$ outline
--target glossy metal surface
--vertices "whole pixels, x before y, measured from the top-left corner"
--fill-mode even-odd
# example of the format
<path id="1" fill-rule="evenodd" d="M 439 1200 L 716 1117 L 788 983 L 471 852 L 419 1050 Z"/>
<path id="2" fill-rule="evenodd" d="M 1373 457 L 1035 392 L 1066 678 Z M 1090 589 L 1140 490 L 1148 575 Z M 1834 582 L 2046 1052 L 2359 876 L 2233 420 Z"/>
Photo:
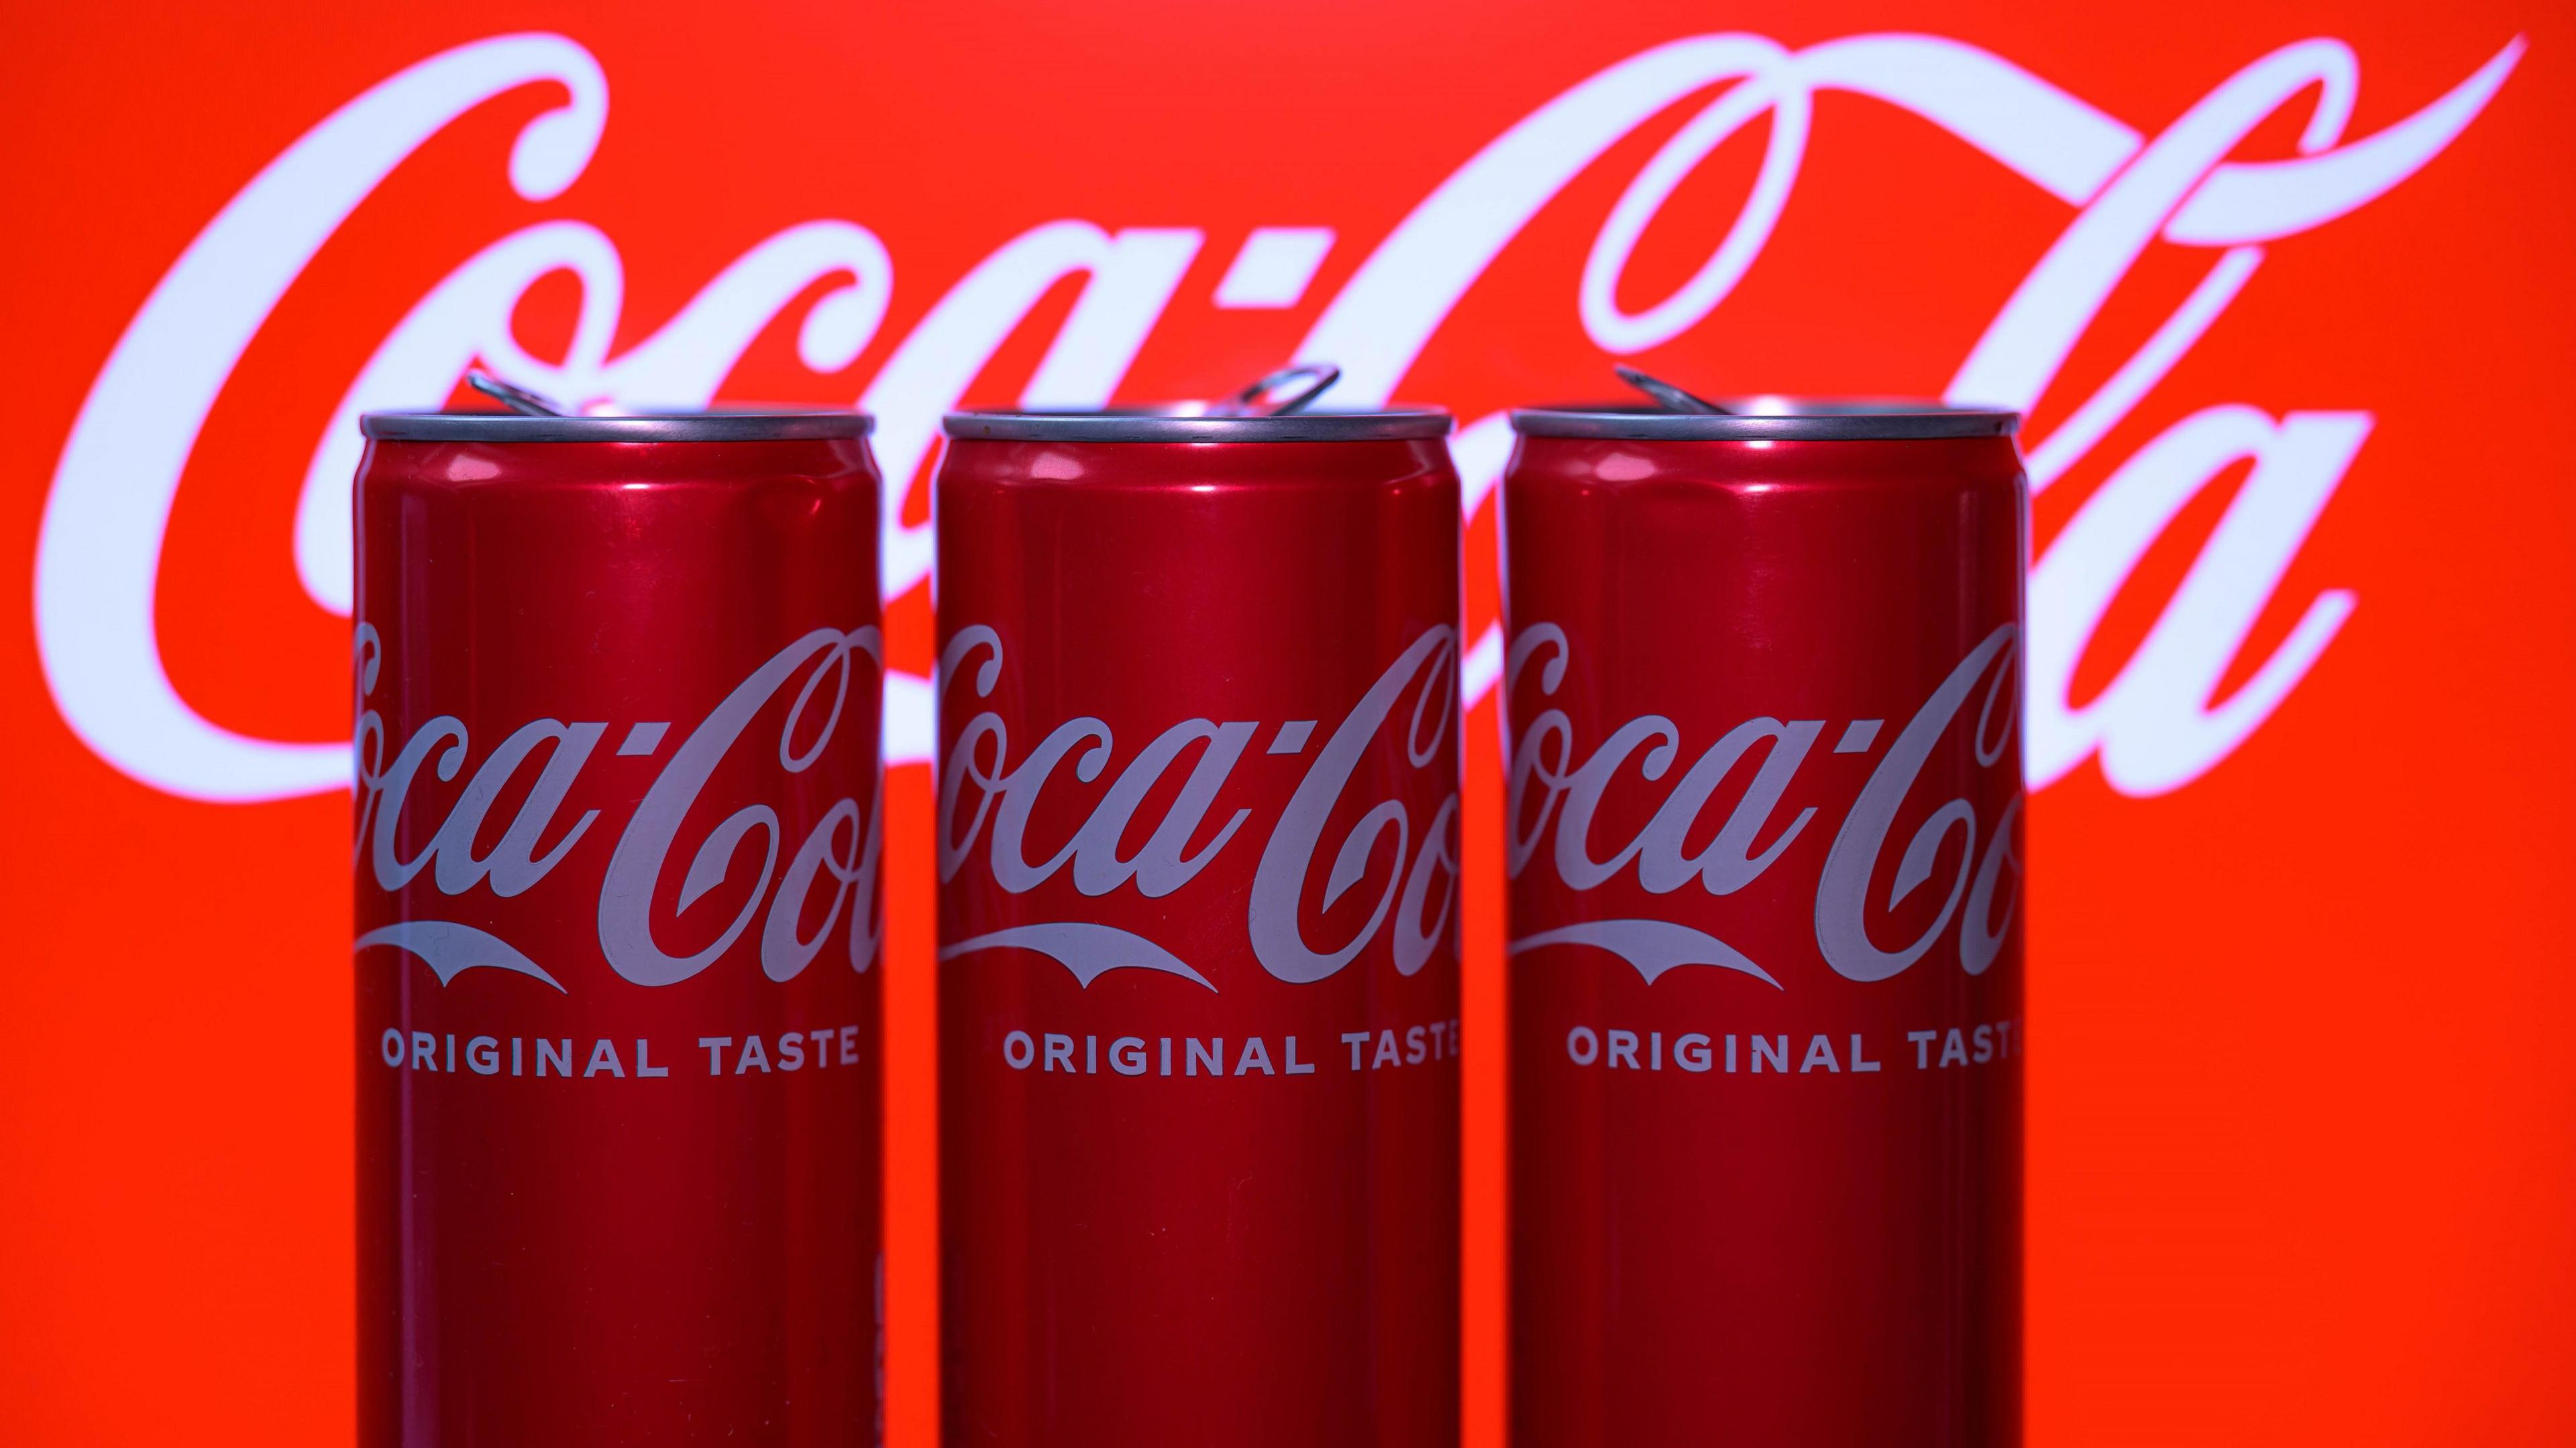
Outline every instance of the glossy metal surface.
<path id="1" fill-rule="evenodd" d="M 1053 442 L 1140 442 L 1180 444 L 1395 441 L 1445 437 L 1454 425 L 1448 413 L 1423 409 L 1339 413 L 1323 407 L 1288 413 L 1253 414 L 1149 409 L 1076 412 L 963 412 L 946 415 L 943 429 L 951 439 Z"/>
<path id="2" fill-rule="evenodd" d="M 361 1445 L 852 1444 L 875 1441 L 879 1242 L 877 475 L 861 441 L 845 437 L 732 443 L 372 442 L 359 478 L 357 996 Z"/>
<path id="3" fill-rule="evenodd" d="M 425 442 L 550 443 L 741 442 L 866 438 L 873 430 L 872 415 L 847 411 L 770 412 L 713 410 L 701 412 L 606 415 L 549 415 L 520 412 L 385 412 L 366 414 L 360 422 L 369 439 Z"/>
<path id="4" fill-rule="evenodd" d="M 1646 441 L 1884 442 L 2010 436 L 2018 430 L 2019 416 L 2009 411 L 1910 401 L 1821 400 L 1759 397 L 1724 400 L 1724 411 L 1708 412 L 1616 405 L 1525 408 L 1512 411 L 1513 426 L 1521 436 Z M 1719 405 L 1704 399 L 1692 399 L 1707 408 Z"/>
<path id="5" fill-rule="evenodd" d="M 952 440 L 936 484 L 939 522 L 943 1426 L 950 1443 L 1438 1446 L 1458 1436 L 1457 705 L 1460 485 L 1438 440 L 1197 444 L 988 441 Z"/>
<path id="6" fill-rule="evenodd" d="M 1517 1448 L 1637 1444 L 2006 1445 L 2019 1442 L 2022 937 L 2018 704 L 2026 493 L 2008 436 L 1906 441 L 1708 441 L 1525 435 L 1505 477 L 1510 987 L 1511 1425 Z"/>

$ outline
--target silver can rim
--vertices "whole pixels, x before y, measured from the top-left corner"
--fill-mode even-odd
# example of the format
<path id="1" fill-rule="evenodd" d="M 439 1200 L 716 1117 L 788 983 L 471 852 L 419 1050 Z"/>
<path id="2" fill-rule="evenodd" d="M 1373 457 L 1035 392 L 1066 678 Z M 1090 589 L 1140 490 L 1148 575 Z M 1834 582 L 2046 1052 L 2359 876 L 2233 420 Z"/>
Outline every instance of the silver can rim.
<path id="1" fill-rule="evenodd" d="M 371 412 L 360 417 L 362 434 L 372 440 L 436 442 L 589 443 L 728 442 L 865 438 L 874 430 L 872 415 L 854 411 L 714 411 L 691 413 L 549 417 L 500 412 Z"/>
<path id="2" fill-rule="evenodd" d="M 2018 430 L 2021 416 L 2012 410 L 1903 399 L 1764 398 L 1719 400 L 1739 410 L 1721 414 L 1691 414 L 1617 405 L 1518 408 L 1509 413 L 1514 430 L 1524 436 L 1631 440 L 1746 441 L 1866 441 L 2012 437 Z"/>
<path id="3" fill-rule="evenodd" d="M 1041 411 L 972 410 L 948 413 L 941 428 L 951 440 L 1185 443 L 1380 441 L 1443 438 L 1453 430 L 1454 418 L 1445 409 L 1393 408 L 1367 411 L 1314 410 L 1275 416 L 1196 415 L 1146 409 L 1049 412 Z"/>

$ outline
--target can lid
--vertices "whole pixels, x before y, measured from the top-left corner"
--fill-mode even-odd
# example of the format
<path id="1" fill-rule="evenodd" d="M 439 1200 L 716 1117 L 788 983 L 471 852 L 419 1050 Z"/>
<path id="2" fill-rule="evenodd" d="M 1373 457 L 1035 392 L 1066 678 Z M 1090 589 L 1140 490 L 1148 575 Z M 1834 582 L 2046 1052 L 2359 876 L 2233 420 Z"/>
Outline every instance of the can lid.
<path id="1" fill-rule="evenodd" d="M 1513 429 L 1525 436 L 1644 440 L 1813 441 L 1923 440 L 2009 436 L 2018 431 L 2019 414 L 2005 409 L 1953 406 L 1930 401 L 1879 399 L 1824 399 L 1761 396 L 1722 400 L 1725 412 L 1680 412 L 1626 404 L 1584 404 L 1516 409 L 1510 413 Z"/>
<path id="2" fill-rule="evenodd" d="M 1070 411 L 962 411 L 945 415 L 942 431 L 952 439 L 1020 441 L 1202 443 L 1372 441 L 1445 437 L 1453 427 L 1452 415 L 1440 409 L 1402 407 L 1369 411 L 1310 410 L 1268 415 L 1228 415 L 1203 410 L 1206 403 L 1172 407 Z"/>
<path id="3" fill-rule="evenodd" d="M 360 428 L 369 439 L 432 442 L 580 443 L 736 442 L 867 437 L 874 427 L 873 416 L 857 411 L 712 410 L 618 415 L 530 415 L 514 412 L 374 412 L 361 415 Z"/>

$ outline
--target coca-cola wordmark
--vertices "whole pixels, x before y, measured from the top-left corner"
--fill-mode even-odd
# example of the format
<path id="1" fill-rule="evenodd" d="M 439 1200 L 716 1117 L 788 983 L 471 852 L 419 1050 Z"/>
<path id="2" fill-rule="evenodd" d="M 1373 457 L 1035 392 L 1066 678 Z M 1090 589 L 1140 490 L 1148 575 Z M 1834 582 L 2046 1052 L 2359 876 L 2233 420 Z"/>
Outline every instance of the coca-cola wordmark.
<path id="1" fill-rule="evenodd" d="M 1069 866 L 1078 893 L 1095 898 L 1129 885 L 1150 900 L 1184 888 L 1242 832 L 1253 811 L 1236 808 L 1197 851 L 1186 853 L 1245 751 L 1259 739 L 1268 755 L 1302 756 L 1320 734 L 1313 761 L 1276 818 L 1257 823 L 1242 847 L 1259 853 L 1247 907 L 1246 934 L 1256 961 L 1278 981 L 1307 984 L 1340 972 L 1392 921 L 1394 969 L 1414 976 L 1452 931 L 1458 894 L 1457 791 L 1448 791 L 1429 820 L 1413 820 L 1399 799 L 1369 806 L 1335 849 L 1321 904 L 1326 910 L 1363 879 L 1380 839 L 1392 834 L 1396 862 L 1363 928 L 1329 948 L 1318 948 L 1306 934 L 1300 906 L 1325 845 L 1323 834 L 1365 751 L 1391 726 L 1400 729 L 1409 765 L 1419 771 L 1451 744 L 1455 635 L 1443 625 L 1420 634 L 1328 732 L 1310 718 L 1277 722 L 1185 720 L 1160 733 L 1125 764 L 1069 839 L 1039 862 L 1028 858 L 1027 830 L 1040 795 L 1069 757 L 1075 780 L 1097 782 L 1113 757 L 1115 734 L 1105 722 L 1088 716 L 1064 722 L 1013 764 L 1005 719 L 988 708 L 969 716 L 949 743 L 939 797 L 938 842 L 940 878 L 954 880 L 986 836 L 984 859 L 995 886 L 1022 895 Z M 1181 957 L 1137 933 L 1090 920 L 1019 924 L 948 943 L 942 960 L 1003 948 L 1037 951 L 1062 964 L 1085 985 L 1109 969 L 1136 968 L 1168 972 L 1214 991 L 1221 988 Z M 988 696 L 993 689 L 1005 644 L 993 628 L 974 624 L 957 632 L 940 660 L 942 682 Z M 1171 767 L 1195 745 L 1200 749 L 1165 813 L 1133 856 L 1119 854 L 1137 813 Z"/>
<path id="2" fill-rule="evenodd" d="M 766 853 L 748 896 L 732 919 L 697 949 L 674 955 L 659 940 L 651 913 L 684 823 L 722 761 L 733 749 L 771 747 L 786 774 L 803 774 L 830 748 L 854 689 L 865 699 L 882 659 L 878 628 L 813 630 L 766 661 L 688 731 L 617 833 L 595 905 L 601 956 L 622 979 L 644 987 L 674 984 L 705 970 L 760 918 L 760 969 L 773 982 L 794 979 L 840 934 L 850 970 L 865 971 L 876 959 L 882 935 L 877 878 L 883 843 L 881 800 L 838 799 L 793 848 L 781 873 L 782 823 L 771 803 L 753 800 L 730 812 L 692 850 L 675 909 L 682 911 L 726 879 L 742 841 L 757 835 Z M 557 817 L 575 781 L 609 732 L 609 723 L 540 718 L 514 730 L 486 754 L 419 851 L 403 859 L 400 842 L 405 807 L 424 768 L 453 782 L 473 749 L 469 728 L 453 714 L 433 716 L 395 746 L 370 698 L 384 663 L 385 642 L 371 623 L 356 626 L 358 821 L 354 834 L 364 877 L 383 893 L 400 892 L 426 871 L 441 896 L 462 896 L 485 882 L 503 900 L 536 888 L 601 820 L 594 807 L 566 824 Z M 360 934 L 353 948 L 390 947 L 418 956 L 444 984 L 471 967 L 516 971 L 564 991 L 564 982 L 509 941 L 466 922 L 414 916 Z M 672 727 L 651 719 L 622 730 L 615 755 L 652 757 Z M 793 685 L 797 685 L 773 739 L 743 740 L 752 722 Z M 519 805 L 487 852 L 475 853 L 495 805 L 506 796 Z M 804 928 L 818 887 L 826 891 L 821 921 L 809 937 Z M 533 781 L 518 782 L 523 767 L 543 750 Z"/>
<path id="3" fill-rule="evenodd" d="M 1936 35 L 1866 34 L 1793 50 L 1754 34 L 1712 34 L 1657 45 L 1562 92 L 1472 156 L 1379 242 L 1296 349 L 1345 368 L 1337 402 L 1385 403 L 1463 293 L 1572 178 L 1658 112 L 1715 85 L 1717 94 L 1639 170 L 1596 235 L 1577 290 L 1584 328 L 1605 353 L 1628 354 L 1668 341 L 1706 320 L 1760 256 L 1797 183 L 1816 96 L 1863 94 L 1928 118 L 2077 211 L 1956 370 L 1949 399 L 2031 409 L 2144 250 L 2159 240 L 2217 252 L 2203 281 L 2111 378 L 2030 448 L 2034 491 L 2064 475 L 2184 358 L 2253 277 L 2267 243 L 2323 225 L 2383 195 L 2448 148 L 2508 79 L 2524 52 L 2516 38 L 2446 94 L 2372 135 L 2347 140 L 2360 61 L 2331 39 L 2293 43 L 2244 67 L 2151 137 L 1998 55 Z M 99 373 L 61 455 L 38 544 L 35 618 L 46 678 L 65 720 L 96 753 L 133 778 L 191 798 L 252 801 L 345 787 L 345 745 L 247 736 L 206 718 L 181 697 L 162 664 L 153 609 L 162 538 L 198 430 L 272 308 L 345 219 L 418 147 L 469 109 L 522 86 L 551 82 L 568 98 L 524 127 L 509 160 L 510 185 L 531 202 L 558 196 L 580 178 L 608 123 L 608 76 L 586 48 L 562 35 L 516 33 L 457 47 L 386 79 L 323 120 L 242 190 L 172 264 Z M 2218 686 L 2373 425 L 2366 410 L 2287 412 L 2220 402 L 2186 416 L 2121 464 L 2035 564 L 2028 771 L 2041 787 L 2096 754 L 2115 788 L 2146 795 L 2185 785 L 2235 750 L 2300 682 L 2356 606 L 2349 589 L 2320 591 L 2286 639 L 2222 702 Z M 893 256 L 864 224 L 820 218 L 758 241 L 654 334 L 611 357 L 623 295 L 621 254 L 608 234 L 578 221 L 547 221 L 498 238 L 419 299 L 350 383 L 312 453 L 292 540 L 297 574 L 316 605 L 350 609 L 349 496 L 361 411 L 438 405 L 477 358 L 511 382 L 586 404 L 631 407 L 705 404 L 779 310 L 828 279 L 797 331 L 800 357 L 818 373 L 845 368 L 873 341 L 896 282 Z M 930 527 L 907 504 L 937 423 L 1039 301 L 1068 275 L 1089 279 L 1020 399 L 1025 406 L 1094 406 L 1112 397 L 1203 244 L 1201 230 L 1053 221 L 1007 240 L 947 291 L 854 400 L 884 419 L 876 443 L 886 471 L 883 584 L 889 602 L 922 585 L 931 565 Z M 1760 174 L 1724 238 L 1685 285 L 1639 312 L 1618 301 L 1618 283 L 1646 227 L 1700 161 L 1757 119 L 1769 121 Z M 2069 702 L 2076 665 L 2120 587 L 2179 513 L 2221 473 L 2250 459 L 2254 471 L 2120 678 L 2082 706 Z M 1294 304 L 1334 240 L 1313 227 L 1252 231 L 1216 295 L 1220 307 Z M 529 356 L 511 321 L 529 287 L 558 270 L 581 278 L 580 322 L 561 362 Z M 896 669 L 887 675 L 888 763 L 928 759 L 931 701 L 925 679 Z M 1470 516 L 1490 497 L 1510 438 L 1498 413 L 1469 422 L 1455 442 Z M 2241 139 L 2312 92 L 2296 160 L 2228 161 Z M 1481 699 L 1498 677 L 1500 636 L 1488 627 L 1463 653 L 1466 703 Z"/>
<path id="4" fill-rule="evenodd" d="M 1961 861 L 1936 919 L 1915 938 L 1890 951 L 1872 940 L 1868 891 L 1899 814 L 1933 750 L 1955 726 L 1971 721 L 1975 762 L 1981 769 L 2010 768 L 2008 750 L 2017 733 L 2018 625 L 2003 625 L 1979 643 L 1898 729 L 1839 821 L 1818 822 L 1812 805 L 1783 822 L 1774 813 L 1829 721 L 1753 717 L 1713 740 L 1678 774 L 1642 828 L 1625 841 L 1596 841 L 1595 820 L 1605 793 L 1629 770 L 1654 783 L 1671 774 L 1687 743 L 1671 718 L 1650 714 L 1626 721 L 1598 742 L 1579 741 L 1567 714 L 1548 703 L 1564 674 L 1571 645 L 1562 626 L 1542 621 L 1520 630 L 1505 674 L 1518 736 L 1510 758 L 1505 812 L 1508 873 L 1516 879 L 1536 862 L 1578 895 L 1631 870 L 1647 895 L 1664 896 L 1693 885 L 1714 897 L 1730 896 L 1759 878 L 1812 825 L 1833 834 L 1814 893 L 1814 942 L 1826 965 L 1849 981 L 1881 981 L 1911 968 L 1955 925 L 1957 965 L 1972 976 L 1989 968 L 2018 908 L 2020 866 L 2013 827 L 2022 799 L 2016 790 L 1999 818 L 1982 820 L 1967 798 L 1937 804 L 1907 839 L 1884 907 L 1892 911 L 1931 879 L 1936 859 L 1953 832 L 1962 835 Z M 1592 947 L 1621 957 L 1648 983 L 1679 965 L 1714 965 L 1784 988 L 1774 972 L 1718 936 L 1663 918 L 1598 918 L 1536 931 L 1509 942 L 1511 955 L 1562 946 Z M 1834 754 L 1868 754 L 1891 721 L 1869 717 L 1847 721 L 1830 746 Z M 1759 757 L 1739 795 L 1721 806 L 1714 795 L 1748 757 Z M 1536 659 L 1529 698 L 1518 698 L 1518 684 Z M 1706 839 L 1698 854 L 1684 853 L 1689 839 Z"/>

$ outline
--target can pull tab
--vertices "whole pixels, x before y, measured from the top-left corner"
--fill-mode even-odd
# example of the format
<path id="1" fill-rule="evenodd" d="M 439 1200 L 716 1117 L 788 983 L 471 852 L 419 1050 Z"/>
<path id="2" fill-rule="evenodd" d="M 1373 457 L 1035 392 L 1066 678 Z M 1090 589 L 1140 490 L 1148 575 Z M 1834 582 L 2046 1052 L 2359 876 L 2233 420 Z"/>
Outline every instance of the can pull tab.
<path id="1" fill-rule="evenodd" d="M 1617 364 L 1613 370 L 1622 381 L 1644 393 L 1666 408 L 1677 413 L 1704 415 L 1732 415 L 1731 410 L 1632 367 Z"/>
<path id="2" fill-rule="evenodd" d="M 508 407 L 512 412 L 527 416 L 550 417 L 567 416 L 565 410 L 550 400 L 529 390 L 504 382 L 478 369 L 468 373 L 466 379 L 471 386 Z"/>
<path id="3" fill-rule="evenodd" d="M 1342 369 L 1331 363 L 1296 364 L 1267 374 L 1211 408 L 1209 415 L 1232 417 L 1281 417 L 1299 412 L 1337 382 Z"/>

